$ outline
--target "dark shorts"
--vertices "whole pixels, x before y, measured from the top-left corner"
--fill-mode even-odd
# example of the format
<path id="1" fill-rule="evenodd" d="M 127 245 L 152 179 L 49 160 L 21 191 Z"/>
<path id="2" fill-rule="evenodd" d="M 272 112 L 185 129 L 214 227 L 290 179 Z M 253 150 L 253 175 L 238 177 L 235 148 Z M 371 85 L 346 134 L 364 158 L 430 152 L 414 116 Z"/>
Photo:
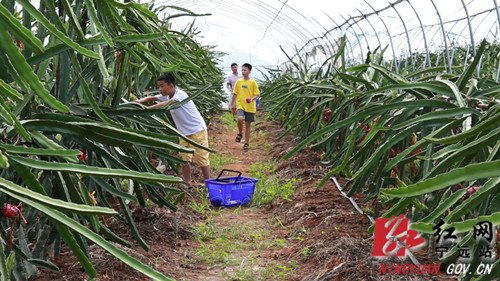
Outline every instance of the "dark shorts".
<path id="1" fill-rule="evenodd" d="M 240 109 L 238 109 L 237 112 L 237 116 L 245 117 L 244 121 L 245 120 L 247 122 L 255 122 L 255 113 L 253 113 L 245 112 L 244 110 Z"/>

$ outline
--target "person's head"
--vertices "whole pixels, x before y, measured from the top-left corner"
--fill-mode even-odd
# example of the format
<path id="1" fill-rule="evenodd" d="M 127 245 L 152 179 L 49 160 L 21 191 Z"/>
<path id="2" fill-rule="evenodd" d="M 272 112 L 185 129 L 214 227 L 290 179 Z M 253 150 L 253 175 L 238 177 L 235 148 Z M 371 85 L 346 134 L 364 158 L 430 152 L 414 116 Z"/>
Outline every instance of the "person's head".
<path id="1" fill-rule="evenodd" d="M 172 73 L 167 73 L 163 74 L 158 77 L 158 81 L 159 91 L 163 96 L 168 95 L 171 97 L 174 95 L 176 86 L 176 80 Z"/>
<path id="2" fill-rule="evenodd" d="M 238 69 L 238 67 L 237 63 L 234 63 L 234 61 L 231 65 L 231 69 L 233 73 L 237 73 Z"/>
<path id="3" fill-rule="evenodd" d="M 245 78 L 249 78 L 248 77 L 252 69 L 252 65 L 248 63 L 244 63 L 242 66 L 242 74 Z"/>

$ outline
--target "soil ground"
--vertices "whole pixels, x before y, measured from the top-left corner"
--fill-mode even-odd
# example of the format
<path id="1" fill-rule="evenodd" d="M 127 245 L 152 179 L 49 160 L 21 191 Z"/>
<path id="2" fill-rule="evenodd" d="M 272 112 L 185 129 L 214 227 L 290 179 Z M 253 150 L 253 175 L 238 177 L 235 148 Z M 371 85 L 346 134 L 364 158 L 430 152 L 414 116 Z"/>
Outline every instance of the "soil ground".
<path id="1" fill-rule="evenodd" d="M 150 207 L 131 206 L 134 218 L 141 235 L 150 247 L 149 251 L 143 250 L 137 243 L 131 248 L 121 248 L 134 257 L 174 280 L 364 280 L 454 280 L 443 275 L 382 275 L 378 273 L 381 264 L 399 263 L 412 263 L 408 260 L 380 260 L 372 257 L 373 235 L 367 233 L 370 222 L 367 217 L 357 212 L 348 200 L 344 197 L 330 180 L 320 189 L 315 188 L 327 169 L 320 164 L 320 152 L 304 149 L 289 160 L 277 162 L 297 144 L 291 135 L 279 138 L 283 132 L 278 123 L 269 121 L 260 116 L 253 129 L 250 150 L 242 150 L 243 143 L 235 143 L 236 128 L 223 123 L 217 118 L 210 122 L 209 135 L 216 159 L 227 159 L 216 165 L 213 177 L 223 168 L 241 171 L 244 176 L 251 176 L 251 168 L 261 163 L 260 167 L 271 167 L 275 176 L 284 184 L 291 179 L 296 179 L 295 190 L 289 200 L 279 199 L 262 207 L 249 205 L 227 208 L 209 206 L 205 187 L 200 186 L 190 191 L 180 204 L 176 212 L 154 205 Z M 90 245 L 91 259 L 100 276 L 94 280 L 149 280 L 148 278 L 127 266 L 97 246 Z M 60 268 L 60 273 L 43 270 L 29 280 L 86 280 L 86 275 L 70 252 L 66 251 L 50 260 Z M 112 218 L 108 218 L 107 223 L 110 229 L 128 241 L 135 241 L 126 225 Z M 439 263 L 424 253 L 416 254 L 420 262 L 426 264 Z M 201 182 L 201 170 L 194 168 L 194 178 Z M 363 209 L 361 194 L 353 197 Z M 345 181 L 339 178 L 339 185 L 343 185 Z"/>

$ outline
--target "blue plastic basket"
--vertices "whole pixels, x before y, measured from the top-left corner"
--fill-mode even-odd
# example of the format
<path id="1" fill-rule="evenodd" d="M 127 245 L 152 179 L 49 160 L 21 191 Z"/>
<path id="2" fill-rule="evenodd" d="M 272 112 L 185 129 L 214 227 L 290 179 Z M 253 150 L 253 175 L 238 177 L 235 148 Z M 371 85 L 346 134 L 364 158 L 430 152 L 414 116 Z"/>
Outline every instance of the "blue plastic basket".
<path id="1" fill-rule="evenodd" d="M 222 206 L 227 207 L 246 204 L 250 202 L 254 193 L 255 187 L 258 180 L 247 177 L 241 177 L 241 172 L 227 169 L 223 169 L 217 178 L 205 180 L 209 194 L 210 200 L 213 206 Z M 237 176 L 221 178 L 221 176 L 225 171 L 239 173 L 239 175 Z"/>

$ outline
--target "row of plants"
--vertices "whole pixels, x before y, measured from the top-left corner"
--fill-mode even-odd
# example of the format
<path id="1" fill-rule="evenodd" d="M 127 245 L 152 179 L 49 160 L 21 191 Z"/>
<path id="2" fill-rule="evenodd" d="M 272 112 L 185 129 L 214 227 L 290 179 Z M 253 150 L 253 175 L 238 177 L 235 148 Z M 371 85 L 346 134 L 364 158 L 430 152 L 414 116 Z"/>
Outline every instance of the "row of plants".
<path id="1" fill-rule="evenodd" d="M 478 65 L 486 69 L 498 69 L 497 56 L 489 51 L 498 49 L 484 40 L 478 47 L 476 55 L 457 62 L 469 61 L 467 65 L 453 65 L 451 74 L 447 66 L 421 67 L 414 71 L 412 66 L 396 72 L 382 66 L 387 63 L 381 60 L 384 50 L 378 49 L 367 58 L 366 63 L 347 68 L 344 56 L 345 39 L 338 52 L 317 69 L 306 69 L 304 61 L 290 61 L 286 69 L 271 70 L 261 84 L 263 103 L 271 116 L 280 121 L 289 133 L 293 133 L 300 142 L 296 147 L 285 155 L 283 159 L 288 159 L 306 146 L 323 151 L 322 162 L 330 168 L 318 187 L 334 176 L 342 176 L 348 180 L 344 188 L 349 194 L 364 193 L 365 202 L 373 202 L 369 211 L 378 218 L 388 218 L 403 214 L 413 221 L 412 227 L 432 240 L 433 227 L 443 219 L 443 229 L 454 227 L 454 233 L 461 238 L 442 259 L 443 264 L 458 260 L 458 247 L 469 246 L 472 257 L 472 268 L 477 267 L 481 260 L 478 253 L 481 245 L 473 239 L 473 229 L 477 222 L 489 221 L 496 227 L 500 222 L 499 195 L 500 158 L 499 99 L 500 85 L 490 75 L 476 76 Z M 493 268 L 494 274 L 481 276 L 478 280 L 490 280 L 499 274 L 500 262 L 496 261 Z M 476 276 L 470 274 L 462 278 L 467 281 Z M 374 231 L 374 224 L 368 231 Z M 481 59 L 494 58 L 487 61 Z"/>
<path id="2" fill-rule="evenodd" d="M 464 71 L 466 67 L 471 61 L 471 57 L 474 57 L 478 47 L 469 45 L 464 46 L 457 44 L 452 44 L 449 48 L 449 50 L 439 48 L 430 53 L 422 52 L 414 52 L 410 55 L 406 54 L 388 61 L 382 61 L 381 63 L 392 70 L 400 69 L 401 70 L 396 72 L 413 72 L 419 69 L 429 68 L 439 66 L 446 66 L 447 73 L 452 67 L 456 71 L 460 69 Z M 486 44 L 481 61 L 479 63 L 476 68 L 476 76 L 489 77 L 490 79 L 498 81 L 499 75 L 498 69 L 499 59 L 497 55 L 500 48 L 500 44 L 497 42 L 486 42 Z M 386 50 L 390 49 L 386 46 Z"/>
<path id="3" fill-rule="evenodd" d="M 51 270 L 59 270 L 48 258 L 59 255 L 63 243 L 70 249 L 90 278 L 95 278 L 97 273 L 90 259 L 89 243 L 100 246 L 133 268 L 156 280 L 168 280 L 168 278 L 131 257 L 115 243 L 130 247 L 136 243 L 146 250 L 150 249 L 135 225 L 128 203 L 132 201 L 145 205 L 148 200 L 175 210 L 181 192 L 178 186 L 183 183 L 179 177 L 162 175 L 151 163 L 149 155 L 154 154 L 170 169 L 177 171 L 182 162 L 177 153 L 194 151 L 177 145 L 178 138 L 186 138 L 175 129 L 167 110 L 180 106 L 183 102 L 168 108 L 148 110 L 142 105 L 130 102 L 134 97 L 154 94 L 158 74 L 173 70 L 180 86 L 188 92 L 206 119 L 211 117 L 210 112 L 216 112 L 225 98 L 219 90 L 224 78 L 222 73 L 216 66 L 219 54 L 210 47 L 199 44 L 196 40 L 198 32 L 191 27 L 185 30 L 173 30 L 169 28 L 171 21 L 180 16 L 202 16 L 178 7 L 168 7 L 177 12 L 164 15 L 165 6 L 160 7 L 128 1 L 100 0 L 69 0 L 41 1 L 38 8 L 29 0 L 2 0 L 0 7 L 0 114 L 0 202 L 4 207 L 0 221 L 0 280 L 26 280 L 37 273 L 39 266 Z M 127 226 L 135 238 L 134 243 L 121 238 L 106 226 L 104 216 L 113 216 Z"/>

